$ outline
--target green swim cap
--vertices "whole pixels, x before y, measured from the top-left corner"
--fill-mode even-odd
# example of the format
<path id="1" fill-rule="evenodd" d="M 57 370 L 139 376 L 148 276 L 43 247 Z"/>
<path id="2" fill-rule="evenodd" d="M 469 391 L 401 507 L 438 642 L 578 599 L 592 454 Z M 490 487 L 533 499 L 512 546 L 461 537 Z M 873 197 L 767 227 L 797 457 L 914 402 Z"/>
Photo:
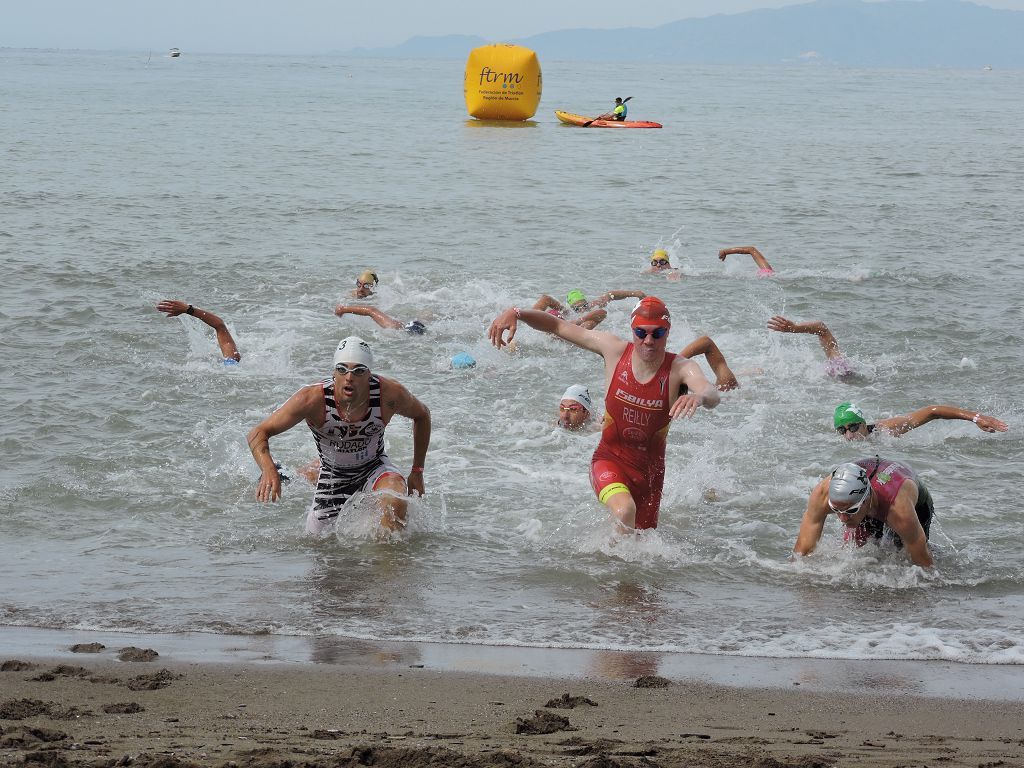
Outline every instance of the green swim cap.
<path id="1" fill-rule="evenodd" d="M 567 295 L 567 303 L 571 306 L 580 302 L 587 302 L 586 296 L 579 290 L 570 290 Z"/>
<path id="2" fill-rule="evenodd" d="M 834 414 L 834 429 L 846 425 L 861 423 L 866 423 L 866 420 L 861 409 L 857 406 L 851 403 L 842 403 L 836 407 Z"/>

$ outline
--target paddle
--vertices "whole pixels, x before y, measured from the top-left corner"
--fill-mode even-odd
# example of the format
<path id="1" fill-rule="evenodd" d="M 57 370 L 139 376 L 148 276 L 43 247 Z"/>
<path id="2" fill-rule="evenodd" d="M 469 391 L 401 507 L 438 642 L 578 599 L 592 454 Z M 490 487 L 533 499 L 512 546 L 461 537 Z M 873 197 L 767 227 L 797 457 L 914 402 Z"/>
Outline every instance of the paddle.
<path id="1" fill-rule="evenodd" d="M 581 127 L 588 127 L 594 122 L 598 120 L 607 119 L 611 116 L 611 113 L 606 113 L 584 123 L 583 123 Z M 630 96 L 622 100 L 623 105 L 634 97 Z"/>

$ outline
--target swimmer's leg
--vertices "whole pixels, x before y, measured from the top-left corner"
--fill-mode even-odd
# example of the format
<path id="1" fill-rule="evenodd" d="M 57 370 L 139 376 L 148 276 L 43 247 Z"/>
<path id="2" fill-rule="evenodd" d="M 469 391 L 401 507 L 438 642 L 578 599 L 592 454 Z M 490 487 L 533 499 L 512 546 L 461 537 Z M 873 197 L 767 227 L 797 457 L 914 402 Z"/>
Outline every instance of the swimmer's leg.
<path id="1" fill-rule="evenodd" d="M 606 505 L 615 519 L 617 532 L 622 533 L 633 533 L 636 529 L 636 505 L 631 493 L 626 486 L 620 484 L 606 487 L 607 495 L 601 493 L 601 499 Z"/>
<path id="2" fill-rule="evenodd" d="M 607 506 L 616 522 L 617 531 L 621 533 L 630 533 L 635 530 L 637 506 L 627 483 L 629 479 L 624 469 L 615 462 L 604 459 L 594 459 L 591 466 L 591 483 L 600 501 Z"/>
<path id="3" fill-rule="evenodd" d="M 378 506 L 381 512 L 380 526 L 386 530 L 392 532 L 399 531 L 405 528 L 407 515 L 407 503 L 405 499 L 408 493 L 405 479 L 399 472 L 389 470 L 380 474 L 370 487 L 373 492 L 382 491 L 377 497 Z"/>

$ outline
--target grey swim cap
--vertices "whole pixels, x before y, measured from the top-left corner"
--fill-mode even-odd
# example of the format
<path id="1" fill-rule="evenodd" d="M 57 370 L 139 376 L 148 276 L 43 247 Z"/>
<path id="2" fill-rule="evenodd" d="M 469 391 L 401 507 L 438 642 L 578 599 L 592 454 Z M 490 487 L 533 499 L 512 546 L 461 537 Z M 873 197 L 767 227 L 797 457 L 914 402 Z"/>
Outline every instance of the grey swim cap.
<path id="1" fill-rule="evenodd" d="M 857 464 L 853 463 L 845 463 L 840 465 L 833 470 L 829 483 L 828 506 L 833 511 L 853 514 L 870 495 L 871 491 L 870 483 L 866 470 Z M 836 509 L 835 504 L 852 505 L 841 509 Z"/>

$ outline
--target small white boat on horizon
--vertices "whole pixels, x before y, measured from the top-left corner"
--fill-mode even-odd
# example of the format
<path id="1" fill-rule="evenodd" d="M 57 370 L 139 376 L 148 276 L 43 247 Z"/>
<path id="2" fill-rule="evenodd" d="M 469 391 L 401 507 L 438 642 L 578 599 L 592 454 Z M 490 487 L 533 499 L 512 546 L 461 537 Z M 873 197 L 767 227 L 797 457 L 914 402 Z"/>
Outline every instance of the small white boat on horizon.
<path id="1" fill-rule="evenodd" d="M 168 56 L 172 58 L 177 58 L 181 56 L 181 51 L 177 48 L 170 48 L 169 51 Z"/>

